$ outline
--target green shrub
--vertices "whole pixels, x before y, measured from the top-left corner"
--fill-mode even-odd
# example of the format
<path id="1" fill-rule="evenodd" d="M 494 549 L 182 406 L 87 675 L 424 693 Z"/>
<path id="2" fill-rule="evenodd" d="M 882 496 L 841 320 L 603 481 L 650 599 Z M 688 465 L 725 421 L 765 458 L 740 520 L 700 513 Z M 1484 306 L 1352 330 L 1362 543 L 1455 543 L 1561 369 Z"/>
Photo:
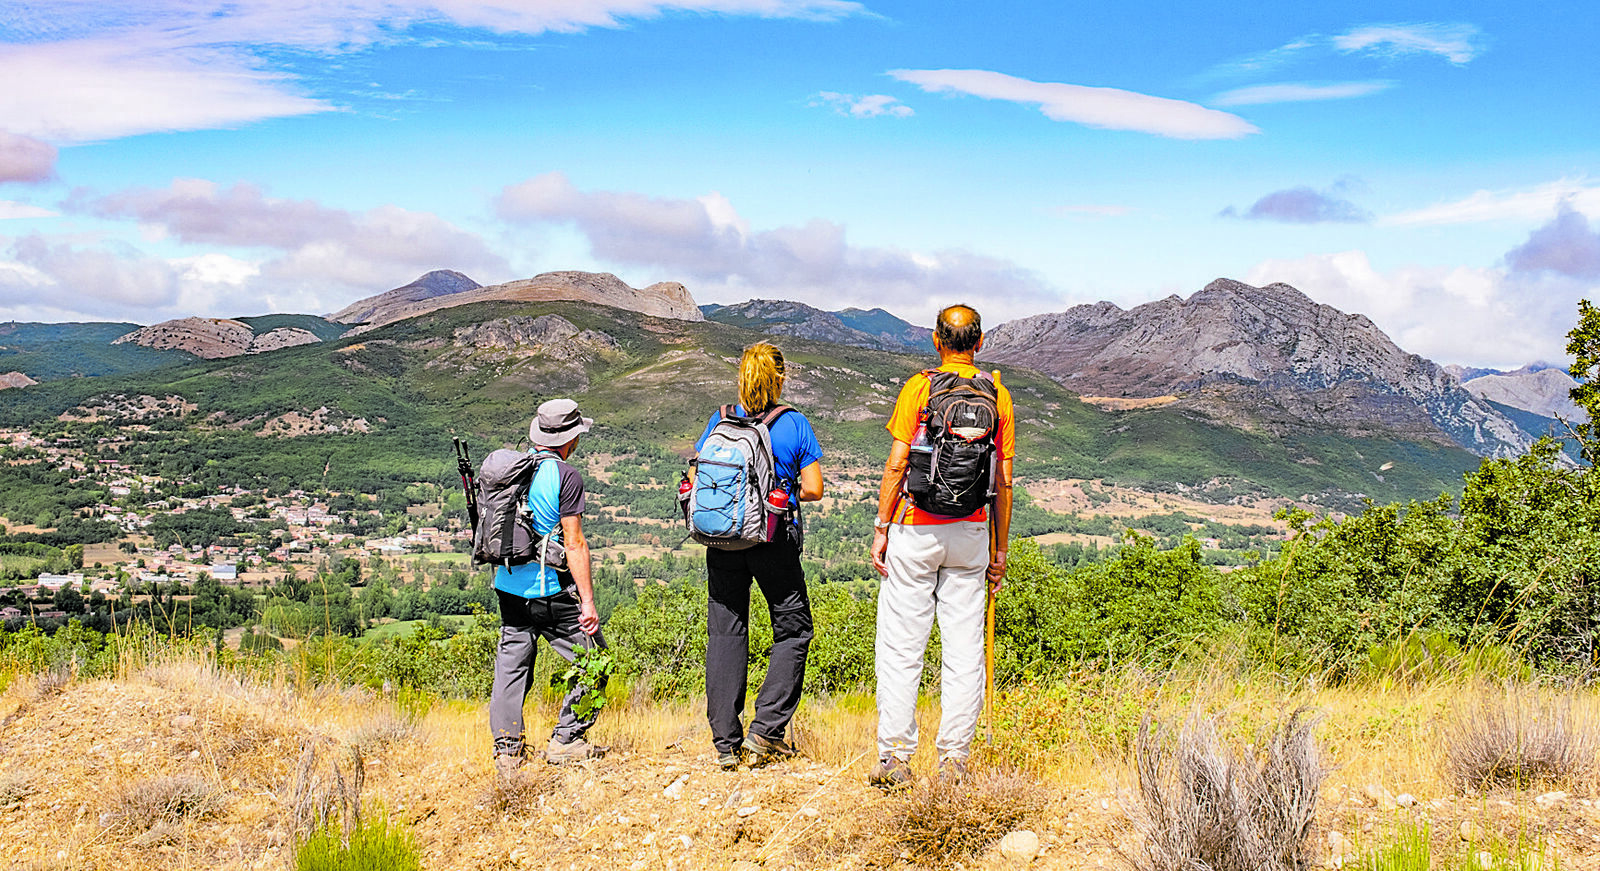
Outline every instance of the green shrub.
<path id="1" fill-rule="evenodd" d="M 357 822 L 347 834 L 332 825 L 320 827 L 295 851 L 295 871 L 414 871 L 422 868 L 419 849 L 414 837 L 399 825 L 391 826 L 386 814 L 380 813 Z"/>

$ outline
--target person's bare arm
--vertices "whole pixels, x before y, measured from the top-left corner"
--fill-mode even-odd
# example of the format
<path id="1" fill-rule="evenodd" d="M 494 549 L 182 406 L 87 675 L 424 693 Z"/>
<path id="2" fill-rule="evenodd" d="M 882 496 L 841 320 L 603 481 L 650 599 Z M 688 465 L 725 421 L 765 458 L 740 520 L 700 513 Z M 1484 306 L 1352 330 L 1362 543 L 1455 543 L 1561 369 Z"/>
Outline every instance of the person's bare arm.
<path id="1" fill-rule="evenodd" d="M 887 566 L 885 560 L 887 545 L 887 522 L 892 519 L 901 495 L 902 486 L 908 463 L 910 444 L 897 439 L 892 444 L 881 482 L 873 540 L 870 550 L 873 566 L 882 575 L 887 575 Z"/>
<path id="2" fill-rule="evenodd" d="M 1006 570 L 1007 548 L 1012 507 L 1012 476 L 1013 460 L 1001 459 L 999 466 L 999 480 L 996 487 L 996 495 L 990 517 L 990 562 L 987 573 L 991 591 L 998 592 L 1002 585 Z"/>
<path id="3" fill-rule="evenodd" d="M 821 499 L 824 493 L 824 482 L 820 467 L 820 462 L 813 462 L 800 470 L 798 499 L 803 502 L 816 501 Z"/>
<path id="4" fill-rule="evenodd" d="M 569 569 L 578 592 L 580 601 L 579 627 L 585 634 L 592 635 L 599 630 L 599 619 L 593 591 L 589 548 L 583 532 L 581 516 L 565 516 L 560 518 Z"/>

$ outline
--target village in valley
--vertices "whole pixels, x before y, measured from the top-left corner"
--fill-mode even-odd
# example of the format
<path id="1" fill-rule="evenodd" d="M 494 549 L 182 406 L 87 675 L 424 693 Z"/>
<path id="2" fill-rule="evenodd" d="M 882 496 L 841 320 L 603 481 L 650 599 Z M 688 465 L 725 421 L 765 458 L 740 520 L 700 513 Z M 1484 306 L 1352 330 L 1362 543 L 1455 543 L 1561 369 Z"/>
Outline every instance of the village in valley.
<path id="1" fill-rule="evenodd" d="M 414 554 L 462 554 L 455 564 L 464 567 L 471 534 L 457 519 L 419 511 L 400 522 L 386 523 L 372 496 L 293 489 L 276 494 L 236 487 L 204 495 L 169 495 L 184 491 L 186 481 L 165 479 L 129 467 L 104 448 L 116 439 L 102 439 L 92 446 L 70 438 L 44 438 L 16 429 L 0 431 L 0 456 L 7 465 L 43 464 L 105 491 L 106 500 L 80 510 L 82 516 L 115 523 L 121 533 L 115 541 L 64 547 L 66 566 L 40 563 L 33 578 L 0 575 L 0 624 L 12 629 L 24 622 L 42 622 L 46 625 L 145 601 L 158 585 L 191 586 L 206 579 L 225 586 L 266 590 L 291 577 L 307 576 L 340 560 L 368 561 Z M 201 536 L 202 540 L 186 544 L 175 530 L 171 544 L 150 533 L 152 525 L 195 512 L 224 512 L 238 525 L 231 534 Z M 0 530 L 13 535 L 44 532 L 29 517 L 0 518 Z"/>

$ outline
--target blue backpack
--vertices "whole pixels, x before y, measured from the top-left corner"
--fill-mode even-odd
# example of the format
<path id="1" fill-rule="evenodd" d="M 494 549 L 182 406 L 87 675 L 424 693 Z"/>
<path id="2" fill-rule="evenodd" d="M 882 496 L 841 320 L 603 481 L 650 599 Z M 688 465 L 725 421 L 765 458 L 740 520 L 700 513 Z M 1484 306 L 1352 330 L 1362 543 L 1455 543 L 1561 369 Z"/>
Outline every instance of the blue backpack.
<path id="1" fill-rule="evenodd" d="M 759 416 L 738 416 L 732 404 L 720 408 L 720 419 L 707 436 L 696 456 L 691 460 L 690 487 L 680 496 L 690 537 L 706 546 L 729 550 L 740 550 L 769 541 L 769 529 L 784 530 L 785 524 L 768 524 L 768 513 L 777 510 L 766 497 L 779 486 L 769 428 L 779 416 L 793 408 L 779 404 Z"/>

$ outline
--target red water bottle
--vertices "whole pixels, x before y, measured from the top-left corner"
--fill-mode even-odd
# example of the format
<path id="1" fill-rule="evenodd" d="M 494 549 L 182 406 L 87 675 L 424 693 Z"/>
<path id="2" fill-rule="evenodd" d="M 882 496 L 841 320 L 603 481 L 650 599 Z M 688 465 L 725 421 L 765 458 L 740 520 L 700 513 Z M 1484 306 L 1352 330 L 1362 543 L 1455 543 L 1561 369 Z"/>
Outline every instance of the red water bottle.
<path id="1" fill-rule="evenodd" d="M 692 485 L 687 472 L 683 472 L 678 487 L 678 502 L 682 513 L 687 522 L 688 510 L 688 506 Z"/>
<path id="2" fill-rule="evenodd" d="M 766 541 L 771 542 L 777 540 L 782 529 L 782 524 L 789 507 L 789 494 L 784 490 L 779 488 L 771 491 L 768 495 L 766 501 Z"/>

